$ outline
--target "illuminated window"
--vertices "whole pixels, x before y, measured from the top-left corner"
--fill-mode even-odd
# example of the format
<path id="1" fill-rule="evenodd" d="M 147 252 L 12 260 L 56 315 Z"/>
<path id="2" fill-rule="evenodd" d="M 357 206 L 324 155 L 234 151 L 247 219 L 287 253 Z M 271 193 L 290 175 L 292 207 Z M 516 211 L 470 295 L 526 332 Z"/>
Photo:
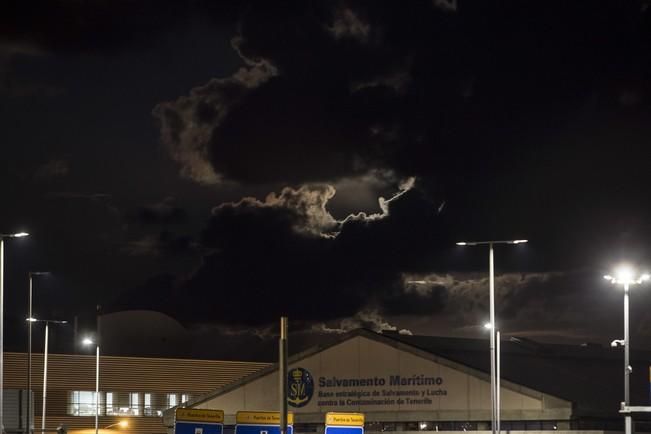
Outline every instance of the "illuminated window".
<path id="1" fill-rule="evenodd" d="M 139 396 L 140 394 L 136 392 L 134 394 L 133 392 L 129 394 L 129 413 L 130 415 L 139 416 L 140 414 Z"/>
<path id="2" fill-rule="evenodd" d="M 114 393 L 112 392 L 107 392 L 105 395 L 106 410 L 106 415 L 114 415 L 118 413 L 118 408 L 113 406 L 115 402 L 114 399 Z"/>
<path id="3" fill-rule="evenodd" d="M 171 394 L 167 394 L 167 408 L 169 408 L 174 407 L 178 405 L 178 402 L 177 398 L 178 398 L 177 394 L 173 393 L 169 393 Z"/>
<path id="4" fill-rule="evenodd" d="M 185 403 L 189 401 L 189 394 L 181 394 L 181 403 Z"/>
<path id="5" fill-rule="evenodd" d="M 150 393 L 144 393 L 144 399 L 143 406 L 144 416 L 153 416 L 152 401 L 152 394 Z"/>
<path id="6" fill-rule="evenodd" d="M 69 392 L 68 403 L 68 414 L 74 416 L 94 416 L 97 410 L 94 391 L 73 391 Z M 101 397 L 100 399 L 100 414 L 101 412 Z"/>

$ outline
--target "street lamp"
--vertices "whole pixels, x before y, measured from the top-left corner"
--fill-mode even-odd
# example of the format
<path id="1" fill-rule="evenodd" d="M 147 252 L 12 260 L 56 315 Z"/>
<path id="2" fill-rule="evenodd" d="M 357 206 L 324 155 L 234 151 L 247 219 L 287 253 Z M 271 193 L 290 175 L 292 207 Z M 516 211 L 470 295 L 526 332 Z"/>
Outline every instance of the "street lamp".
<path id="1" fill-rule="evenodd" d="M 99 384 L 100 354 L 100 350 L 99 341 L 95 342 L 90 338 L 87 337 L 82 340 L 82 344 L 86 346 L 96 345 L 96 378 L 95 401 L 95 430 L 96 434 L 98 434 L 99 430 L 98 424 L 99 420 Z"/>
<path id="2" fill-rule="evenodd" d="M 43 380 L 42 403 L 42 408 L 41 431 L 43 434 L 45 431 L 46 411 L 47 389 L 48 355 L 49 324 L 67 324 L 67 321 L 63 320 L 39 320 L 35 318 L 30 316 L 26 320 L 31 323 L 36 322 L 41 322 L 45 323 L 44 352 L 44 363 Z"/>
<path id="3" fill-rule="evenodd" d="M 28 307 L 28 352 L 27 375 L 27 390 L 28 392 L 26 418 L 26 428 L 30 433 L 32 430 L 32 417 L 31 413 L 32 393 L 32 379 L 31 375 L 32 367 L 32 324 L 35 320 L 32 310 L 33 304 L 33 276 L 49 274 L 49 272 L 28 272 L 29 284 Z"/>
<path id="4" fill-rule="evenodd" d="M 525 239 L 517 239 L 515 240 L 472 241 L 469 242 L 465 241 L 457 242 L 457 246 L 480 246 L 489 245 L 489 292 L 490 314 L 490 323 L 493 329 L 497 327 L 495 319 L 495 302 L 494 279 L 494 250 L 493 246 L 499 244 L 506 244 L 515 245 L 529 242 Z M 492 433 L 496 434 L 498 414 L 498 396 L 496 380 L 496 356 L 495 345 L 496 337 L 493 330 L 490 335 L 491 378 L 491 411 Z"/>
<path id="5" fill-rule="evenodd" d="M 29 234 L 25 232 L 17 232 L 19 233 L 7 234 L 0 234 L 0 432 L 4 432 L 4 386 L 3 382 L 4 362 L 4 238 L 19 238 L 28 236 Z"/>
<path id="6" fill-rule="evenodd" d="M 623 286 L 624 292 L 624 338 L 623 342 L 624 348 L 624 398 L 623 409 L 627 410 L 630 403 L 630 374 L 632 371 L 630 364 L 629 349 L 630 345 L 629 332 L 629 286 L 643 283 L 650 279 L 649 274 L 638 275 L 631 266 L 623 265 L 616 269 L 614 276 L 609 275 L 605 275 L 604 278 L 614 284 Z M 625 412 L 625 434 L 631 434 L 632 430 L 632 419 L 630 411 Z M 611 343 L 611 346 L 616 346 L 622 340 L 616 340 Z"/>

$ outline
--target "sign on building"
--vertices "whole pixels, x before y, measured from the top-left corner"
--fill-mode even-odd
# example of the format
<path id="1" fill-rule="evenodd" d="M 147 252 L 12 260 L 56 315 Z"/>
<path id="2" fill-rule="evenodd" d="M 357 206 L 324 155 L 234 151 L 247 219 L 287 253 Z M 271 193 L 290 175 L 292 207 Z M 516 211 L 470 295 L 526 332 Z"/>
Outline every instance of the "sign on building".
<path id="1" fill-rule="evenodd" d="M 325 430 L 325 434 L 364 434 L 364 414 L 360 413 L 346 413 L 328 412 L 326 415 Z"/>
<path id="2" fill-rule="evenodd" d="M 174 434 L 223 434 L 224 411 L 220 410 L 196 409 L 190 408 L 177 408 L 175 412 L 175 423 Z"/>
<path id="3" fill-rule="evenodd" d="M 238 411 L 236 414 L 236 423 L 235 434 L 280 434 L 280 413 L 269 411 L 262 412 L 244 411 Z M 290 412 L 287 416 L 287 434 L 293 434 L 293 427 L 294 415 Z"/>

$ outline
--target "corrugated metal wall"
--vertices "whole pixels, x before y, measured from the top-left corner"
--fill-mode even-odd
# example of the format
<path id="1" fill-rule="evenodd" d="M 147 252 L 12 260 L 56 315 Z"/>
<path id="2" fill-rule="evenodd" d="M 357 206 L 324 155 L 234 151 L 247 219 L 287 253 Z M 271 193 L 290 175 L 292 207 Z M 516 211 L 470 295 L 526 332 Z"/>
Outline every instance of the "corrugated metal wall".
<path id="1" fill-rule="evenodd" d="M 3 404 L 4 411 L 3 415 L 4 421 L 4 425 L 7 431 L 11 431 L 23 428 L 25 422 L 24 418 L 27 410 L 27 394 L 26 390 L 5 390 Z"/>
<path id="2" fill-rule="evenodd" d="M 188 393 L 193 397 L 216 389 L 266 367 L 267 363 L 127 357 L 100 356 L 100 391 L 122 394 L 130 392 L 149 393 L 159 397 L 169 393 Z M 67 416 L 69 391 L 95 391 L 95 355 L 73 355 L 49 354 L 48 365 L 47 429 L 53 429 L 62 423 L 71 429 L 94 428 L 94 416 Z M 27 381 L 26 353 L 5 353 L 5 389 L 25 389 Z M 40 429 L 41 421 L 43 362 L 43 354 L 32 354 L 32 381 L 34 393 L 35 417 L 34 426 Z M 128 429 L 119 431 L 125 433 L 150 434 L 167 433 L 160 417 L 138 416 L 130 416 Z M 99 426 L 105 427 L 124 419 L 122 416 L 101 416 Z"/>

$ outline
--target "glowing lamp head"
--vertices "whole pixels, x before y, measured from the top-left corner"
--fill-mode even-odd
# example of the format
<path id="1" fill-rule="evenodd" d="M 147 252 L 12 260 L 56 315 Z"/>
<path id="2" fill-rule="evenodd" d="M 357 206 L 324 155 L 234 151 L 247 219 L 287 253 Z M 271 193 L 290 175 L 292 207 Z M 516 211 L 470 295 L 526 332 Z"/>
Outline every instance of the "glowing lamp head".
<path id="1" fill-rule="evenodd" d="M 87 337 L 82 340 L 82 344 L 86 346 L 95 344 L 94 343 L 94 341 L 90 338 Z"/>
<path id="2" fill-rule="evenodd" d="M 462 242 L 457 242 L 456 245 L 461 246 L 466 246 L 467 244 L 467 242 L 461 241 Z"/>
<path id="3" fill-rule="evenodd" d="M 616 271 L 616 278 L 618 282 L 625 283 L 631 283 L 634 279 L 634 273 L 633 269 L 629 266 L 623 265 L 625 266 L 620 266 Z"/>
<path id="4" fill-rule="evenodd" d="M 18 238 L 25 237 L 29 236 L 29 233 L 25 232 L 20 232 L 13 234 L 13 237 Z"/>
<path id="5" fill-rule="evenodd" d="M 26 318 L 26 321 L 29 322 L 35 322 L 39 321 L 35 318 L 33 317 L 30 317 Z"/>
<path id="6" fill-rule="evenodd" d="M 123 420 L 118 423 L 119 427 L 123 428 L 127 428 L 128 426 L 129 425 L 127 420 Z"/>
<path id="7" fill-rule="evenodd" d="M 486 322 L 488 323 L 485 323 L 483 327 L 487 330 L 491 330 L 493 327 L 491 323 L 490 322 Z"/>
<path id="8" fill-rule="evenodd" d="M 651 277 L 649 273 L 637 274 L 635 270 L 630 266 L 626 265 L 622 265 L 616 269 L 614 275 L 605 275 L 603 278 L 615 284 L 625 285 L 631 285 L 640 284 L 649 281 Z"/>

